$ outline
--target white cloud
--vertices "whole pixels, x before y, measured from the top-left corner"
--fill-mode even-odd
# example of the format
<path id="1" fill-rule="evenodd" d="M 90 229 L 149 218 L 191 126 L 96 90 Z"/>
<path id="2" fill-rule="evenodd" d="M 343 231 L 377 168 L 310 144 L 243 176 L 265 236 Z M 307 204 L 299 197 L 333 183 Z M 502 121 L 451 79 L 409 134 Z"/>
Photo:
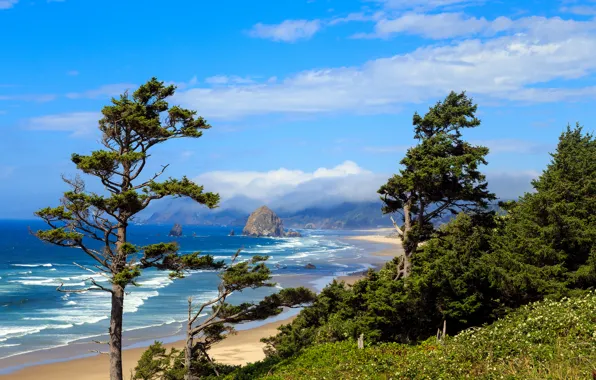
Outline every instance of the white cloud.
<path id="1" fill-rule="evenodd" d="M 79 71 L 75 70 L 71 70 L 67 72 L 67 75 L 72 76 L 78 76 L 80 74 Z"/>
<path id="2" fill-rule="evenodd" d="M 98 121 L 103 116 L 99 113 L 93 112 L 77 112 L 71 113 L 45 116 L 32 118 L 27 121 L 25 127 L 31 130 L 47 131 L 70 132 L 72 137 L 80 137 L 91 136 L 98 126 Z"/>
<path id="3" fill-rule="evenodd" d="M 486 30 L 492 24 L 483 18 L 468 17 L 460 13 L 421 14 L 413 13 L 409 13 L 394 19 L 383 19 L 378 21 L 375 26 L 375 33 L 370 37 L 387 37 L 397 33 L 402 33 L 420 35 L 427 38 L 438 39 L 442 39 L 477 34 Z"/>
<path id="4" fill-rule="evenodd" d="M 386 38 L 400 33 L 420 36 L 431 39 L 446 39 L 477 35 L 492 36 L 502 32 L 517 33 L 525 33 L 527 37 L 552 39 L 567 36 L 596 31 L 596 21 L 586 21 L 564 20 L 558 17 L 548 18 L 535 16 L 516 19 L 511 19 L 507 17 L 499 17 L 493 20 L 468 16 L 462 13 L 439 13 L 435 14 L 413 13 L 407 13 L 395 18 L 385 18 L 378 20 L 375 26 L 375 32 L 370 34 L 362 33 L 353 36 L 359 38 Z"/>
<path id="5" fill-rule="evenodd" d="M 255 83 L 255 81 L 249 77 L 231 76 L 219 75 L 209 77 L 205 79 L 205 82 L 212 85 L 238 84 L 248 84 Z"/>
<path id="6" fill-rule="evenodd" d="M 114 84 L 104 85 L 96 89 L 78 93 L 68 93 L 66 96 L 71 99 L 89 98 L 91 99 L 111 97 L 116 97 L 128 90 L 131 91 L 135 90 L 137 86 L 135 84 L 125 83 Z"/>
<path id="7" fill-rule="evenodd" d="M 13 8 L 12 7 L 16 4 L 17 4 L 19 0 L 0 0 L 0 10 Z"/>
<path id="8" fill-rule="evenodd" d="M 279 24 L 265 24 L 259 23 L 253 26 L 249 33 L 250 36 L 257 38 L 269 39 L 274 41 L 289 42 L 294 42 L 301 39 L 309 39 L 321 29 L 321 22 L 318 20 L 286 20 Z"/>
<path id="9" fill-rule="evenodd" d="M 306 172 L 299 170 L 279 169 L 265 172 L 251 171 L 221 171 L 204 173 L 193 180 L 204 186 L 207 191 L 218 192 L 222 198 L 221 209 L 234 208 L 249 212 L 259 205 L 266 204 L 276 209 L 297 210 L 313 206 L 330 206 L 345 202 L 358 202 L 379 200 L 377 190 L 392 175 L 385 173 L 374 173 L 362 168 L 353 162 L 347 161 L 333 168 L 320 168 L 312 172 Z M 530 180 L 538 176 L 538 172 L 528 171 L 517 172 L 487 172 L 489 187 L 501 198 L 515 198 L 531 190 Z"/>
<path id="10" fill-rule="evenodd" d="M 591 16 L 596 15 L 596 6 L 592 6 L 584 5 L 582 6 L 569 6 L 561 7 L 560 11 L 567 13 L 568 13 L 585 16 Z"/>
<path id="11" fill-rule="evenodd" d="M 262 201 L 269 202 L 313 181 L 329 178 L 345 178 L 355 176 L 365 176 L 373 174 L 361 168 L 355 162 L 347 161 L 333 168 L 320 168 L 312 172 L 306 172 L 299 170 L 292 170 L 284 168 L 265 172 L 249 171 L 242 172 L 228 171 L 219 171 L 209 172 L 198 176 L 195 180 L 211 191 L 217 191 L 225 198 L 232 198 L 238 196 L 244 196 Z"/>
<path id="12" fill-rule="evenodd" d="M 214 88 L 195 88 L 177 93 L 175 101 L 187 107 L 200 110 L 201 114 L 210 117 L 231 118 L 270 113 L 305 113 L 354 112 L 373 113 L 393 112 L 402 104 L 422 102 L 442 97 L 450 91 L 466 90 L 474 96 L 481 96 L 485 100 L 506 100 L 538 102 L 562 101 L 569 98 L 576 99 L 584 95 L 589 99 L 596 95 L 593 88 L 543 88 L 550 81 L 576 79 L 593 74 L 596 69 L 596 39 L 593 22 L 566 21 L 559 19 L 528 18 L 521 21 L 531 33 L 497 37 L 486 40 L 465 40 L 442 46 L 421 47 L 411 52 L 370 61 L 360 66 L 332 68 L 306 71 L 269 83 L 265 82 L 241 86 L 235 84 L 231 86 L 219 85 Z"/>

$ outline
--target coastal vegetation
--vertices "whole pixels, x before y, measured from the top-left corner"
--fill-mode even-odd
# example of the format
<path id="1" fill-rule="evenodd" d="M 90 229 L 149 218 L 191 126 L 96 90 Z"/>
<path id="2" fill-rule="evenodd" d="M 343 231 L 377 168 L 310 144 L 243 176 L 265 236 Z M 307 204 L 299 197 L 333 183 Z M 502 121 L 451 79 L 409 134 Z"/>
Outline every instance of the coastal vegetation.
<path id="1" fill-rule="evenodd" d="M 262 362 L 248 365 L 224 377 L 226 379 L 282 379 L 286 380 L 311 379 L 527 379 L 535 380 L 552 379 L 591 379 L 596 359 L 596 294 L 592 290 L 583 295 L 554 301 L 548 300 L 523 306 L 501 319 L 489 325 L 466 330 L 453 337 L 447 337 L 443 340 L 432 337 L 414 345 L 394 343 L 370 344 L 358 350 L 356 342 L 348 340 L 311 346 L 296 356 L 284 359 L 274 356 Z"/>
<path id="2" fill-rule="evenodd" d="M 459 212 L 476 213 L 486 210 L 490 201 L 495 200 L 496 196 L 487 190 L 488 185 L 483 174 L 479 170 L 479 166 L 487 164 L 485 157 L 488 153 L 488 148 L 481 146 L 474 146 L 462 139 L 463 129 L 479 127 L 481 121 L 476 117 L 477 105 L 464 93 L 451 92 L 444 101 L 439 102 L 422 117 L 416 112 L 413 117 L 414 138 L 418 141 L 417 145 L 407 150 L 404 158 L 400 161 L 401 167 L 399 173 L 390 178 L 378 191 L 384 203 L 383 212 L 389 214 L 400 212 L 403 218 L 403 226 L 394 225 L 402 240 L 405 254 L 400 258 L 396 278 L 408 276 L 411 272 L 411 261 L 418 245 L 428 239 L 434 230 L 433 221 L 446 214 L 455 214 Z"/>
<path id="3" fill-rule="evenodd" d="M 220 195 L 203 191 L 203 187 L 186 178 L 157 181 L 169 165 L 164 165 L 158 173 L 147 176 L 145 170 L 151 152 L 155 147 L 172 140 L 182 138 L 199 138 L 210 125 L 193 111 L 168 104 L 167 99 L 175 93 L 175 86 L 168 86 L 153 78 L 131 94 L 125 93 L 102 110 L 103 118 L 99 121 L 102 149 L 94 151 L 87 155 L 73 154 L 71 160 L 81 172 L 98 179 L 105 189 L 104 195 L 87 191 L 83 179 L 79 177 L 63 179 L 72 189 L 64 193 L 60 207 L 46 207 L 35 214 L 47 223 L 50 229 L 36 231 L 35 235 L 42 241 L 60 246 L 79 249 L 94 260 L 95 266 L 83 268 L 93 273 L 87 281 L 89 287 L 82 289 L 58 287 L 61 292 L 103 291 L 111 294 L 111 308 L 109 334 L 110 379 L 119 380 L 123 379 L 122 360 L 122 329 L 125 289 L 141 276 L 143 269 L 152 268 L 171 271 L 171 278 L 183 278 L 185 270 L 220 269 L 224 267 L 224 261 L 215 261 L 212 256 L 198 253 L 179 255 L 177 243 L 161 243 L 144 246 L 134 245 L 127 237 L 128 228 L 135 215 L 146 208 L 154 201 L 168 196 L 189 198 L 210 208 L 217 207 Z M 107 280 L 109 285 L 103 286 L 101 279 Z"/>
<path id="4" fill-rule="evenodd" d="M 578 125 L 565 128 L 549 165 L 532 184 L 534 190 L 513 201 L 501 202 L 499 212 L 492 207 L 495 199 L 480 168 L 487 163 L 488 148 L 471 144 L 463 138 L 464 129 L 480 127 L 476 104 L 464 93 L 451 93 L 422 116 L 413 114 L 414 135 L 419 144 L 407 150 L 398 170 L 378 191 L 384 207 L 378 212 L 389 214 L 406 253 L 386 263 L 379 271 L 371 270 L 352 286 L 335 280 L 316 295 L 306 288 L 284 289 L 254 302 L 236 304 L 227 302 L 233 292 L 273 286 L 266 255 L 239 260 L 239 250 L 228 263 L 199 252 L 181 255 L 175 242 L 139 246 L 128 240 L 127 229 L 133 218 L 153 201 L 169 196 L 184 197 L 212 209 L 218 205 L 220 197 L 186 178 L 158 181 L 168 165 L 153 175 L 144 173 L 152 147 L 177 138 L 198 138 L 209 125 L 193 111 L 170 105 L 165 100 L 174 94 L 175 88 L 153 79 L 131 94 L 125 93 L 102 110 L 103 117 L 99 122 L 103 148 L 88 155 L 73 154 L 72 160 L 80 171 L 99 180 L 105 189 L 105 195 L 88 191 L 81 177 L 64 178 L 71 190 L 66 192 L 60 206 L 44 208 L 36 213 L 50 228 L 34 232 L 39 239 L 59 246 L 77 248 L 96 262 L 92 267 L 80 266 L 91 273 L 83 290 L 60 286 L 62 292 L 104 291 L 111 294 L 112 306 L 109 331 L 110 379 L 122 380 L 122 325 L 125 291 L 149 268 L 170 271 L 171 278 L 182 278 L 190 270 L 218 270 L 220 281 L 216 298 L 198 305 L 189 298 L 185 349 L 167 351 L 158 341 L 144 353 L 133 374 L 133 379 L 185 379 L 219 377 L 234 379 L 273 378 L 285 379 L 336 378 L 582 378 L 595 369 L 596 297 L 593 292 L 596 282 L 596 138 Z M 280 314 L 286 307 L 304 307 L 291 323 L 281 326 L 277 335 L 263 339 L 267 359 L 244 367 L 224 366 L 210 358 L 209 349 L 235 331 L 232 325 Z M 268 212 L 266 220 L 275 222 L 272 230 L 285 235 L 280 219 Z M 450 222 L 439 225 L 448 215 Z"/>
<path id="5" fill-rule="evenodd" d="M 225 302 L 232 294 L 243 290 L 276 286 L 271 280 L 271 270 L 264 264 L 269 257 L 261 256 L 253 256 L 250 260 L 238 261 L 239 249 L 219 275 L 220 280 L 217 297 L 199 305 L 194 305 L 191 297 L 188 301 L 188 314 L 185 349 L 181 352 L 173 348 L 168 354 L 159 341 L 151 346 L 143 355 L 136 368 L 132 378 L 141 380 L 162 379 L 190 379 L 213 374 L 217 376 L 227 372 L 228 366 L 222 366 L 214 362 L 209 355 L 209 349 L 235 331 L 232 325 L 243 322 L 261 320 L 280 314 L 284 309 L 305 306 L 314 300 L 315 294 L 304 287 L 283 289 L 266 297 L 258 303 L 248 302 L 235 305 Z"/>
<path id="6" fill-rule="evenodd" d="M 339 372 L 349 378 L 415 378 L 586 378 L 592 375 L 595 360 L 593 293 L 588 293 L 596 284 L 596 139 L 577 125 L 563 131 L 549 165 L 532 184 L 534 189 L 517 200 L 502 203 L 502 213 L 480 208 L 462 209 L 455 219 L 437 229 L 414 227 L 424 214 L 410 220 L 410 230 L 418 231 L 410 248 L 411 268 L 405 272 L 403 258 L 397 257 L 378 272 L 369 271 L 365 278 L 350 286 L 334 281 L 321 292 L 311 306 L 304 309 L 292 323 L 281 327 L 278 335 L 263 340 L 268 346 L 266 360 L 237 371 L 231 378 L 257 378 L 257 374 L 287 379 L 336 377 Z M 439 189 L 422 188 L 423 194 L 440 194 L 450 189 L 453 183 L 437 169 Z M 403 209 L 408 199 L 423 199 L 412 186 L 393 205 L 392 210 Z M 406 181 L 404 173 L 417 167 L 403 169 L 394 186 Z M 357 351 L 356 342 L 361 335 L 368 348 Z M 486 199 L 489 194 L 471 184 L 468 189 L 478 189 Z M 403 232 L 407 209 L 398 228 Z M 494 323 L 489 327 L 478 330 L 479 325 Z M 408 234 L 402 233 L 401 237 L 407 245 Z M 474 176 L 482 182 L 483 177 L 478 173 Z M 437 336 L 445 343 L 437 345 Z"/>

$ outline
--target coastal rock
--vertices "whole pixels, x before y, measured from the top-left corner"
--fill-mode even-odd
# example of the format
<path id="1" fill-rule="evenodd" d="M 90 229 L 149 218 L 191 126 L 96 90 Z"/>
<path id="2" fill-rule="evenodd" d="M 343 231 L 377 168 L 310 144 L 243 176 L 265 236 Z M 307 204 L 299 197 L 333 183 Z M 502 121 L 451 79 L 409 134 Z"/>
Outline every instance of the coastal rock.
<path id="1" fill-rule="evenodd" d="M 246 224 L 243 230 L 243 235 L 258 237 L 283 237 L 284 235 L 283 222 L 273 211 L 266 206 L 262 206 L 255 211 L 250 215 Z"/>
<path id="2" fill-rule="evenodd" d="M 283 227 L 283 222 L 273 211 L 266 206 L 262 206 L 255 211 L 250 215 L 242 233 L 246 236 L 261 237 L 302 237 L 297 231 L 290 231 L 286 232 Z"/>
<path id="3" fill-rule="evenodd" d="M 176 223 L 172 228 L 170 231 L 169 236 L 175 237 L 179 237 L 182 236 L 182 227 L 180 224 Z"/>
<path id="4" fill-rule="evenodd" d="M 232 229 L 229 234 L 229 236 L 235 236 L 235 231 Z"/>
<path id="5" fill-rule="evenodd" d="M 310 263 L 308 263 L 305 267 L 305 269 L 316 269 L 316 266 Z"/>
<path id="6" fill-rule="evenodd" d="M 316 229 L 316 225 L 313 223 L 308 223 L 303 227 L 306 229 Z"/>

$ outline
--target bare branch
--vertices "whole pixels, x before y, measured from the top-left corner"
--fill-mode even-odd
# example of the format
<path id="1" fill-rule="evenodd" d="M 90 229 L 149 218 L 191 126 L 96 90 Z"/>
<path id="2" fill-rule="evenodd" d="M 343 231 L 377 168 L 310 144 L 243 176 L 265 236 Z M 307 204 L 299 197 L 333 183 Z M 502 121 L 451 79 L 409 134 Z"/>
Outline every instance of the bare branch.
<path id="1" fill-rule="evenodd" d="M 84 293 L 88 291 L 105 291 L 111 293 L 112 293 L 112 290 L 101 287 L 94 288 L 92 287 L 84 289 L 74 289 L 70 290 L 66 289 L 62 289 L 65 283 L 61 283 L 56 289 L 58 291 L 64 293 Z M 97 286 L 97 284 L 92 281 L 93 285 Z"/>
<path id="2" fill-rule="evenodd" d="M 403 231 L 401 230 L 393 218 L 393 216 L 390 216 L 390 218 L 392 222 L 394 227 L 400 236 L 403 237 L 404 235 Z"/>

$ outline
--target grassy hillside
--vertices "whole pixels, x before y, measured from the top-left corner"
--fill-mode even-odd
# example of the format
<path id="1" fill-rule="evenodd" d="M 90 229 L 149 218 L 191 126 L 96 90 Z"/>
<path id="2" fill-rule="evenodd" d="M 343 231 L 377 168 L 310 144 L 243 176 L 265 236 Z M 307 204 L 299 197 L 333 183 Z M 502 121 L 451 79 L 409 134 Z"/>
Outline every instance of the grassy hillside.
<path id="1" fill-rule="evenodd" d="M 522 307 L 506 317 L 488 326 L 467 330 L 449 339 L 443 344 L 432 338 L 419 345 L 413 346 L 389 343 L 358 350 L 354 342 L 330 343 L 311 347 L 298 356 L 278 362 L 271 360 L 248 366 L 226 378 L 231 379 L 537 379 L 592 379 L 592 370 L 596 368 L 596 293 L 591 292 L 581 296 L 555 301 L 544 301 Z"/>

